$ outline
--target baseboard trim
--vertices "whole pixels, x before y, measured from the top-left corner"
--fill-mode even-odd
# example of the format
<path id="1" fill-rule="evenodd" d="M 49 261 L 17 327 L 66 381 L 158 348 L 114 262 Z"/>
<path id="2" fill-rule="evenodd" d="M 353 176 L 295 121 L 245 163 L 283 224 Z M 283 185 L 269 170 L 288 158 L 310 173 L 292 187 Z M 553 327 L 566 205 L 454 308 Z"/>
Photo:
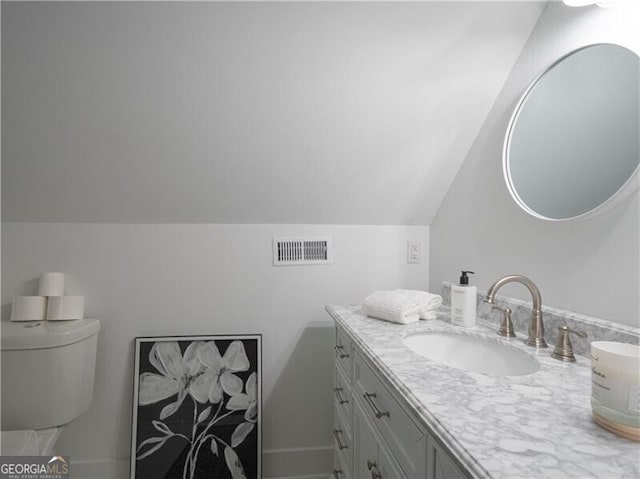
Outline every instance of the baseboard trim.
<path id="1" fill-rule="evenodd" d="M 317 448 L 275 449 L 263 451 L 262 460 L 263 472 L 261 476 L 265 479 L 312 479 L 325 478 L 331 472 L 333 457 L 333 449 L 329 447 Z M 129 475 L 129 460 L 75 460 L 71 459 L 70 475 L 75 479 L 127 479 Z"/>

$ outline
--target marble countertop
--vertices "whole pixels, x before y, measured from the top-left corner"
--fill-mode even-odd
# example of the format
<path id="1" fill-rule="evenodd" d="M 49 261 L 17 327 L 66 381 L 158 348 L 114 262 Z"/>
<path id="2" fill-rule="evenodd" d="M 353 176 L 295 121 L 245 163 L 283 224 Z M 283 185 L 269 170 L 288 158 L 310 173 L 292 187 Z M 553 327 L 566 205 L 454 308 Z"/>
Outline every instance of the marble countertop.
<path id="1" fill-rule="evenodd" d="M 401 325 L 366 317 L 359 306 L 343 306 L 329 305 L 325 309 L 351 336 L 354 341 L 397 389 L 425 425 L 444 442 L 474 476 L 482 478 L 640 478 L 640 444 L 619 437 L 599 427 L 591 418 L 591 379 L 590 360 L 578 355 L 576 363 L 565 363 L 549 357 L 554 347 L 538 350 L 524 345 L 521 334 L 510 340 L 497 337 L 494 325 L 484 322 L 473 328 L 461 328 L 448 323 L 448 308 L 442 307 L 438 312 L 439 319 Z M 483 336 L 492 341 L 508 343 L 535 356 L 540 363 L 539 371 L 525 376 L 497 377 L 453 368 L 424 358 L 406 347 L 401 340 L 408 335 L 429 331 L 442 331 Z"/>

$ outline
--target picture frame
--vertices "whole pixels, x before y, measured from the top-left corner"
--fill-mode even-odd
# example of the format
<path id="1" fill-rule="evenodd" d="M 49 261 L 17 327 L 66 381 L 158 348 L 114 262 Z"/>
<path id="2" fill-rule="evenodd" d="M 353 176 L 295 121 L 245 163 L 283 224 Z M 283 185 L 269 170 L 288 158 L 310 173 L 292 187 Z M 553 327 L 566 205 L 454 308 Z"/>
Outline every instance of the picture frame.
<path id="1" fill-rule="evenodd" d="M 134 374 L 130 479 L 164 479 L 241 478 L 259 479 L 262 475 L 261 447 L 262 419 L 261 334 L 217 335 L 142 337 L 135 338 Z"/>

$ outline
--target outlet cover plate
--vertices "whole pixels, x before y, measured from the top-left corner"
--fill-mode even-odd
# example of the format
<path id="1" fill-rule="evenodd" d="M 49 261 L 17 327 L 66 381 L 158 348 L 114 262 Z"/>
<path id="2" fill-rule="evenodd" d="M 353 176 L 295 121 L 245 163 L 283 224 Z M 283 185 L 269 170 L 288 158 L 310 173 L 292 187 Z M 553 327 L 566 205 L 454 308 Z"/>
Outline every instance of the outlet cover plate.
<path id="1" fill-rule="evenodd" d="M 421 241 L 415 240 L 409 240 L 407 243 L 407 263 L 412 264 L 417 264 L 421 263 L 422 251 L 422 245 Z"/>

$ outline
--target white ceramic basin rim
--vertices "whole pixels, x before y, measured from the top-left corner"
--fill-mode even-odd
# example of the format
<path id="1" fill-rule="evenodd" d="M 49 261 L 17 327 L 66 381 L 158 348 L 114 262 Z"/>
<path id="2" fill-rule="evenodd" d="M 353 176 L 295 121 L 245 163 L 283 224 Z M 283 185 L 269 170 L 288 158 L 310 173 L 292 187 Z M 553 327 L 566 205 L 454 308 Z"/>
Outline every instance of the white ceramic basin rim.
<path id="1" fill-rule="evenodd" d="M 428 332 L 408 336 L 403 341 L 405 345 L 418 354 L 426 358 L 458 369 L 498 376 L 521 376 L 531 374 L 537 371 L 540 363 L 531 355 L 514 347 L 476 336 L 436 332 Z"/>

